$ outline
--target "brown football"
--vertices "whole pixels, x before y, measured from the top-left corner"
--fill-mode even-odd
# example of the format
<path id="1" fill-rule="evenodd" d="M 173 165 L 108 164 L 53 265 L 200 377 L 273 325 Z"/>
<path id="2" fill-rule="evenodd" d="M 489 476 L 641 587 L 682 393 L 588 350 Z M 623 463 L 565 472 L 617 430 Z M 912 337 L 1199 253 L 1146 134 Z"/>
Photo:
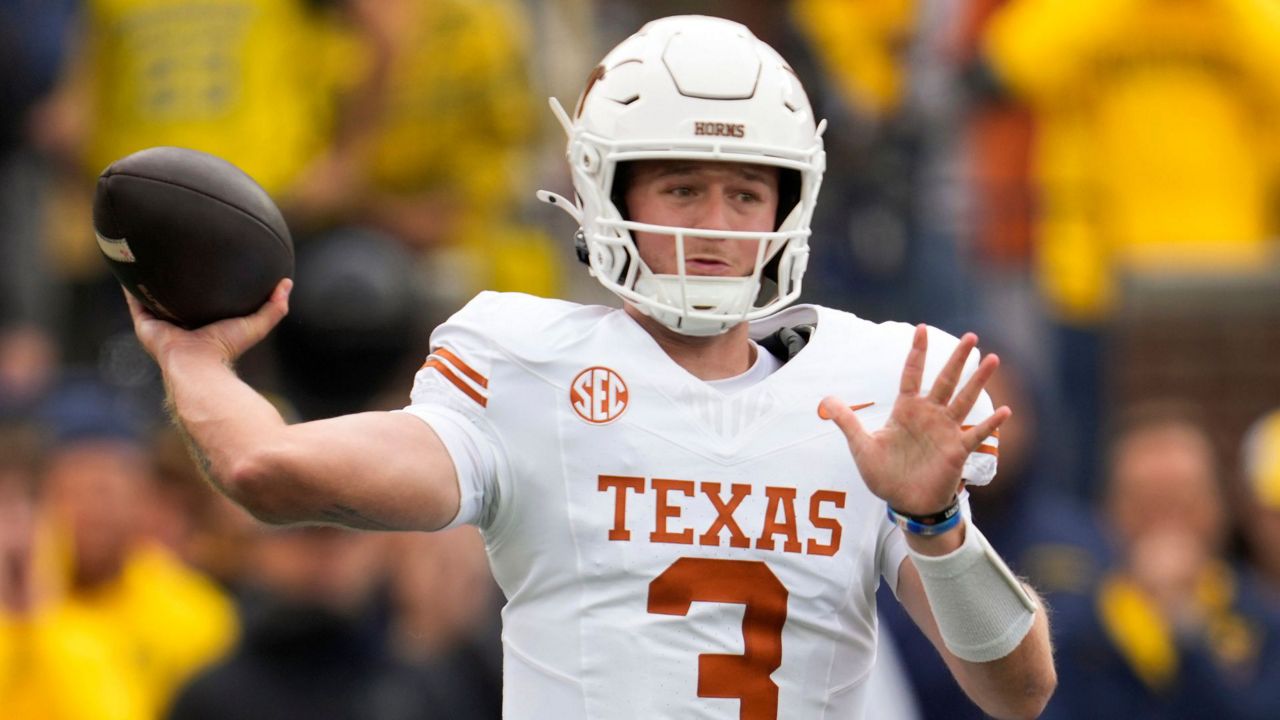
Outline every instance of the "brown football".
<path id="1" fill-rule="evenodd" d="M 231 163 L 204 152 L 174 147 L 154 147 L 130 155 L 111 164 L 99 177 L 94 201 L 93 218 L 97 243 L 115 277 L 135 297 L 158 316 L 191 329 L 221 319 L 246 315 L 260 308 L 280 279 L 294 275 L 294 253 L 290 233 L 280 212 L 270 197 L 252 178 Z"/>

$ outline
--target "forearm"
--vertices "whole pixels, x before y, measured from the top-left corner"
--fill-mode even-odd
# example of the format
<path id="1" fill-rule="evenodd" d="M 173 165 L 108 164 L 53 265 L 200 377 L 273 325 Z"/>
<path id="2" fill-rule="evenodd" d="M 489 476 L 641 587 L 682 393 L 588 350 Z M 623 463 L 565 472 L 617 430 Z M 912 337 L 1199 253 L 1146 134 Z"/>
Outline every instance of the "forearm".
<path id="1" fill-rule="evenodd" d="M 1031 718 L 1038 717 L 1056 685 L 1056 672 L 1054 668 L 1047 616 L 1041 604 L 1037 612 L 1031 629 L 1014 650 L 1004 657 L 988 662 L 971 662 L 959 658 L 949 652 L 945 653 L 948 666 L 968 695 L 986 712 L 996 718 Z"/>
<path id="2" fill-rule="evenodd" d="M 458 485 L 450 455 L 431 428 L 407 413 L 369 412 L 292 425 L 287 425 L 273 405 L 240 379 L 220 357 L 198 350 L 169 353 L 161 363 L 175 419 L 188 437 L 193 453 L 214 486 L 261 520 L 273 523 L 327 523 L 368 530 L 432 530 L 446 525 L 460 507 Z"/>
<path id="3" fill-rule="evenodd" d="M 1015 579 L 974 527 L 963 521 L 958 527 L 938 536 L 924 537 L 907 533 L 907 542 L 912 551 L 912 560 L 903 564 L 898 594 L 924 632 L 930 637 L 966 693 L 986 712 L 998 718 L 1037 717 L 1056 685 L 1046 610 L 1034 592 Z"/>
<path id="4" fill-rule="evenodd" d="M 229 363 L 266 336 L 286 314 L 291 280 L 285 279 L 278 284 L 270 300 L 252 315 L 219 321 L 190 332 L 156 318 L 130 296 L 126 296 L 139 340 L 161 367 L 173 416 L 187 438 L 198 463 L 215 487 L 261 520 L 274 523 L 323 522 L 364 529 L 434 530 L 444 526 L 458 514 L 461 495 L 456 471 L 449 451 L 432 427 L 408 413 L 366 412 L 288 426 L 270 402 L 237 377 Z"/>
<path id="5" fill-rule="evenodd" d="M 178 349 L 160 359 L 171 416 L 187 440 L 189 449 L 204 475 L 215 488 L 237 502 L 245 505 L 244 489 L 237 486 L 237 480 L 247 474 L 246 465 L 286 427 L 284 420 L 272 404 L 240 378 L 222 357 L 196 349 Z"/>

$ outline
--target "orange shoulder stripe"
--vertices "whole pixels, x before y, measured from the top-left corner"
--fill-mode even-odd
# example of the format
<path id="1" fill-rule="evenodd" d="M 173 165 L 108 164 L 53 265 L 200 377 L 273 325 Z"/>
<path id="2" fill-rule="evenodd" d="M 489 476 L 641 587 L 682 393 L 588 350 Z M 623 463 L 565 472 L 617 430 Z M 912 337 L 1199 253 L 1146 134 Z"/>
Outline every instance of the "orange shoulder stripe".
<path id="1" fill-rule="evenodd" d="M 469 397 L 483 407 L 487 407 L 487 399 L 474 389 L 465 381 L 459 377 L 443 363 L 433 357 L 428 357 L 423 366 L 432 368 L 439 372 L 460 390 Z"/>
<path id="2" fill-rule="evenodd" d="M 481 387 L 488 388 L 488 379 L 472 368 L 453 353 L 446 348 L 440 347 L 431 354 L 442 357 L 476 383 Z"/>

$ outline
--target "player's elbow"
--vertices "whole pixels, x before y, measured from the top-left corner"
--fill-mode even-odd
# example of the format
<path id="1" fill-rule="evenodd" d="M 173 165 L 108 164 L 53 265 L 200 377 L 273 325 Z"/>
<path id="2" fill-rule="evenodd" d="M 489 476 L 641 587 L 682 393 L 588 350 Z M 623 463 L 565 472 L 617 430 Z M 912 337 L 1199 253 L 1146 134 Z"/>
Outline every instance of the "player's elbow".
<path id="1" fill-rule="evenodd" d="M 261 522 L 272 524 L 286 524 L 299 521 L 297 491 L 290 479 L 291 475 L 286 455 L 278 448 L 269 443 L 262 443 L 238 457 L 224 479 L 224 487 L 228 496 Z"/>
<path id="2" fill-rule="evenodd" d="M 1030 684 L 1025 690 L 1021 705 L 1014 716 L 1017 720 L 1039 718 L 1044 711 L 1057 685 L 1056 674 L 1051 673 L 1049 677 Z"/>
<path id="3" fill-rule="evenodd" d="M 1056 672 L 1051 665 L 1046 673 L 1038 673 L 1026 678 L 1013 690 L 1004 694 L 998 709 L 993 708 L 987 710 L 992 716 L 1004 720 L 1033 720 L 1043 713 L 1057 685 Z"/>

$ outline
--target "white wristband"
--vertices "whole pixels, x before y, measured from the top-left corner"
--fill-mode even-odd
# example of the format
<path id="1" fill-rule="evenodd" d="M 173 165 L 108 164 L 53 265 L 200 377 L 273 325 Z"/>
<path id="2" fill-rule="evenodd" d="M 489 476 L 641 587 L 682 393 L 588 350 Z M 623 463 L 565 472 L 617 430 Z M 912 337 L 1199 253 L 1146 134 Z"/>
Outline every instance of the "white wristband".
<path id="1" fill-rule="evenodd" d="M 966 522 L 964 543 L 951 553 L 941 556 L 926 556 L 909 549 L 910 556 L 921 577 L 926 594 L 945 645 L 956 657 L 973 662 L 986 662 L 1004 657 L 1014 650 L 1030 630 L 1034 622 L 1037 604 L 974 525 Z"/>

